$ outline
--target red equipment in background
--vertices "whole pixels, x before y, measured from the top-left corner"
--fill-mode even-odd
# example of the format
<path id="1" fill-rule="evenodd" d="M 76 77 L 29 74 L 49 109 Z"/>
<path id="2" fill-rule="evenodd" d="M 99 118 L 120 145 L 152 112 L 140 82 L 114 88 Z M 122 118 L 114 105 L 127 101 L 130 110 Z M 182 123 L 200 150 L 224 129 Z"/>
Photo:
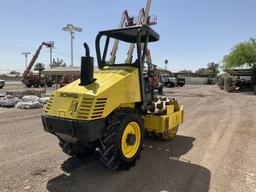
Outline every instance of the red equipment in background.
<path id="1" fill-rule="evenodd" d="M 23 78 L 22 80 L 23 84 L 24 84 L 28 87 L 39 87 L 39 86 L 43 87 L 46 85 L 49 87 L 51 87 L 53 83 L 51 79 L 51 78 L 40 77 L 42 76 L 40 75 L 34 75 L 31 71 L 31 70 L 37 59 L 43 46 L 46 46 L 47 48 L 51 48 L 53 47 L 53 43 L 52 42 L 46 43 L 47 42 L 42 42 L 40 46 L 38 48 L 35 54 L 31 60 L 28 66 L 25 70 L 23 74 Z"/>

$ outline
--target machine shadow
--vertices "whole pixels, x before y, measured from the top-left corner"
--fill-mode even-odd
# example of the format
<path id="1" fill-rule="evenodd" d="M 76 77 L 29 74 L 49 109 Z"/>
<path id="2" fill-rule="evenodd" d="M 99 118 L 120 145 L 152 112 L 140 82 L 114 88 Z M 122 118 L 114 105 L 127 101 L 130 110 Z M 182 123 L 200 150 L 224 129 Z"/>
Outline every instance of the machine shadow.
<path id="1" fill-rule="evenodd" d="M 193 142 L 195 141 L 195 138 L 185 136 L 177 135 L 170 141 L 165 141 L 149 138 L 148 137 L 145 141 L 145 148 L 149 148 L 149 149 L 161 151 L 162 150 L 168 152 L 171 156 L 175 158 L 179 158 L 191 150 L 193 146 Z"/>
<path id="2" fill-rule="evenodd" d="M 89 191 L 91 192 L 98 191 L 106 192 L 111 191 L 144 191 L 148 192 L 153 191 L 160 191 L 164 190 L 169 191 L 180 191 L 205 192 L 209 191 L 209 186 L 211 174 L 209 170 L 201 166 L 197 165 L 185 160 L 181 160 L 181 156 L 189 151 L 193 146 L 193 142 L 195 139 L 191 137 L 179 136 L 169 142 L 164 142 L 147 140 L 146 145 L 142 153 L 142 158 L 137 162 L 136 166 L 128 171 L 113 171 L 105 167 L 100 161 L 97 152 L 88 157 L 83 159 L 71 158 L 67 159 L 62 165 L 62 168 L 67 174 L 60 175 L 48 181 L 47 186 L 47 190 L 54 192 L 59 192 L 72 191 L 76 192 Z"/>

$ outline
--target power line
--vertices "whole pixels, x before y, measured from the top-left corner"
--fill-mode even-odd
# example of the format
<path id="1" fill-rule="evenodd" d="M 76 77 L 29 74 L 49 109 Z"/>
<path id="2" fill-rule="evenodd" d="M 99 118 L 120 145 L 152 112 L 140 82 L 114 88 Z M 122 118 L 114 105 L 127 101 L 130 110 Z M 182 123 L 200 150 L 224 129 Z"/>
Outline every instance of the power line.
<path id="1" fill-rule="evenodd" d="M 16 45 L 8 44 L 9 45 L 4 44 L 0 44 L 0 47 L 5 48 L 9 48 L 7 47 L 12 48 L 19 48 L 24 49 L 22 48 L 29 49 L 33 49 L 37 48 L 34 46 L 24 45 L 14 44 Z"/>

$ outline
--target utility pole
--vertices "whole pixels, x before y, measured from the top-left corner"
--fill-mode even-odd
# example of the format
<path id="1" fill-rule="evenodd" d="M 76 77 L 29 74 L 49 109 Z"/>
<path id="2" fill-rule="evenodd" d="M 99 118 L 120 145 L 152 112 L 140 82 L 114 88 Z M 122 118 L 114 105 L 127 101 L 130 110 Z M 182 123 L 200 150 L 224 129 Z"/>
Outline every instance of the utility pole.
<path id="1" fill-rule="evenodd" d="M 71 67 L 73 67 L 73 44 L 74 36 L 74 32 L 70 32 L 71 38 Z"/>
<path id="2" fill-rule="evenodd" d="M 64 28 L 63 26 L 63 31 L 68 32 L 70 33 L 71 41 L 71 67 L 73 67 L 73 41 L 75 32 L 81 32 L 82 30 L 82 28 L 74 26 L 73 24 L 67 24 Z"/>
<path id="3" fill-rule="evenodd" d="M 52 47 L 50 47 L 50 66 L 52 66 Z"/>
<path id="4" fill-rule="evenodd" d="M 27 63 L 28 55 L 32 53 L 29 52 L 25 52 L 21 53 L 25 56 L 25 66 L 27 69 Z"/>
<path id="5" fill-rule="evenodd" d="M 52 57 L 52 50 L 54 47 L 54 41 L 50 41 L 46 43 L 50 46 L 48 46 L 50 50 L 50 65 L 51 67 L 53 62 Z"/>

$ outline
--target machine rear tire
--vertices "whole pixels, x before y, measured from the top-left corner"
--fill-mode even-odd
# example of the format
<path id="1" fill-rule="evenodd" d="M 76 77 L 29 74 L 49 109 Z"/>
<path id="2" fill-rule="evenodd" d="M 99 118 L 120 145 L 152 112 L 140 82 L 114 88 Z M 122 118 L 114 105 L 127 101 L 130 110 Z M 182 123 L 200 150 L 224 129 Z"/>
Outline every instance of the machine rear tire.
<path id="1" fill-rule="evenodd" d="M 100 140 L 100 145 L 99 150 L 102 162 L 108 167 L 114 170 L 128 170 L 136 164 L 137 159 L 139 159 L 140 153 L 143 147 L 144 133 L 144 126 L 143 122 L 141 118 L 137 113 L 132 110 L 126 109 L 118 110 L 111 115 L 109 119 L 109 122 L 106 128 L 106 136 Z"/>
<path id="2" fill-rule="evenodd" d="M 94 152 L 94 149 L 89 148 L 86 146 L 79 143 L 69 143 L 65 141 L 61 140 L 59 141 L 59 145 L 62 149 L 62 151 L 70 156 L 78 157 L 82 157 L 90 154 Z"/>

